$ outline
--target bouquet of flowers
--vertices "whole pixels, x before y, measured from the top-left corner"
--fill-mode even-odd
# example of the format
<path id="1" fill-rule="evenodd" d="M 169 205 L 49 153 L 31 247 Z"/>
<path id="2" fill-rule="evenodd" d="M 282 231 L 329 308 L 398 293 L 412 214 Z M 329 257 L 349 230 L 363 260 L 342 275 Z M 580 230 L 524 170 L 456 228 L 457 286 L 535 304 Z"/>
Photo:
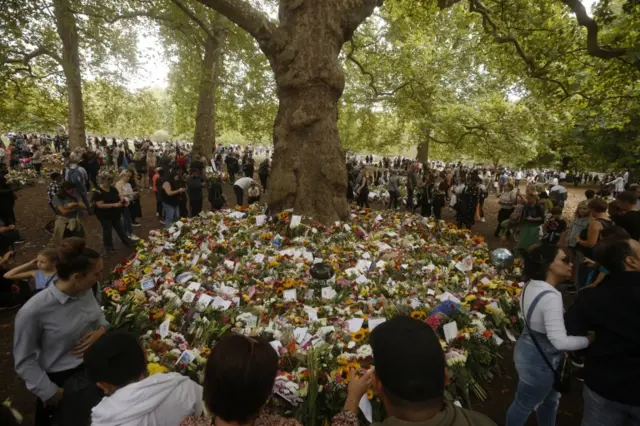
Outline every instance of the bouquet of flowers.
<path id="1" fill-rule="evenodd" d="M 270 219 L 256 206 L 243 211 L 221 211 L 179 221 L 166 231 L 154 231 L 131 258 L 120 261 L 104 290 L 105 312 L 112 325 L 133 330 L 140 334 L 149 359 L 149 372 L 178 371 L 200 381 L 210 348 L 227 331 L 267 338 L 280 356 L 280 372 L 275 383 L 273 407 L 301 418 L 329 419 L 344 403 L 350 369 L 365 370 L 373 363 L 369 337 L 375 327 L 395 315 L 408 315 L 431 326 L 441 339 L 451 380 L 446 397 L 469 403 L 470 395 L 485 398 L 484 387 L 499 366 L 498 346 L 522 330 L 514 315 L 521 286 L 517 281 L 518 269 L 497 271 L 490 263 L 488 248 L 483 238 L 449 225 L 405 213 L 393 212 L 352 211 L 349 222 L 337 222 L 327 227 L 286 211 Z M 369 394 L 375 413 L 380 403 Z M 317 270 L 332 271 L 322 277 Z"/>

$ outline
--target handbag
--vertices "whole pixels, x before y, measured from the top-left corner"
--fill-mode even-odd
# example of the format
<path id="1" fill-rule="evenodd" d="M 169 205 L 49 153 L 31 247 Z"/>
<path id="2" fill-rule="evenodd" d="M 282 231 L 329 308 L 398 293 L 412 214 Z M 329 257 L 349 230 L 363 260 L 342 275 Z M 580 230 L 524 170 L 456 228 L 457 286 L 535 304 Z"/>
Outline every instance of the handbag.
<path id="1" fill-rule="evenodd" d="M 528 317 L 528 313 L 524 319 L 524 325 L 529 331 L 529 333 L 538 351 L 548 366 L 554 374 L 554 381 L 553 388 L 561 394 L 566 394 L 570 392 L 571 386 L 571 381 L 572 365 L 567 355 L 561 360 L 557 369 L 554 368 L 542 349 L 535 336 L 535 332 L 529 327 L 527 319 Z M 524 305 L 524 295 L 528 284 L 523 290 L 521 300 Z M 545 292 L 538 294 L 538 298 L 545 294 Z M 533 308 L 530 305 L 529 311 Z"/>

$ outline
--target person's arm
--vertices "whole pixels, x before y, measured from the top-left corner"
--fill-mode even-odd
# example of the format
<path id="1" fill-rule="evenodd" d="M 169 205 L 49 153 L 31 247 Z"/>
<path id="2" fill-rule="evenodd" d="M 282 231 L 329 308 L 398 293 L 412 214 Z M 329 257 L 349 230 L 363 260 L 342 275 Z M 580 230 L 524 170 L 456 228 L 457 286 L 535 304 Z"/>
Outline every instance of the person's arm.
<path id="1" fill-rule="evenodd" d="M 185 192 L 184 188 L 180 188 L 175 191 L 171 190 L 171 186 L 169 182 L 165 182 L 162 186 L 166 193 L 171 196 L 176 195 L 180 193 Z"/>
<path id="2" fill-rule="evenodd" d="M 66 205 L 59 205 L 55 206 L 57 211 L 63 215 L 67 215 L 72 213 L 76 211 L 74 207 L 79 205 L 76 203 L 70 203 L 65 206 Z"/>
<path id="3" fill-rule="evenodd" d="M 587 337 L 579 336 L 568 336 L 563 316 L 564 312 L 562 298 L 560 294 L 555 294 L 544 295 L 544 301 L 541 300 L 538 306 L 542 311 L 546 334 L 549 340 L 556 349 L 562 351 L 573 351 L 583 349 L 589 345 L 589 341 Z"/>
<path id="4" fill-rule="evenodd" d="M 591 248 L 595 246 L 598 240 L 598 236 L 602 229 L 602 224 L 596 220 L 592 220 L 588 228 L 587 240 L 583 240 L 578 237 L 578 242 L 585 247 Z"/>
<path id="5" fill-rule="evenodd" d="M 23 307 L 18 313 L 15 320 L 15 325 L 13 355 L 16 372 L 24 380 L 29 391 L 33 393 L 43 401 L 48 401 L 53 398 L 60 390 L 56 384 L 51 381 L 46 373 L 39 364 L 37 359 L 41 348 L 39 346 L 39 338 L 41 333 L 40 326 L 38 319 Z"/>
<path id="6" fill-rule="evenodd" d="M 36 265 L 38 259 L 34 259 L 29 262 L 14 268 L 5 273 L 4 276 L 5 279 L 14 280 L 21 280 L 35 277 L 35 270 L 33 269 Z"/>

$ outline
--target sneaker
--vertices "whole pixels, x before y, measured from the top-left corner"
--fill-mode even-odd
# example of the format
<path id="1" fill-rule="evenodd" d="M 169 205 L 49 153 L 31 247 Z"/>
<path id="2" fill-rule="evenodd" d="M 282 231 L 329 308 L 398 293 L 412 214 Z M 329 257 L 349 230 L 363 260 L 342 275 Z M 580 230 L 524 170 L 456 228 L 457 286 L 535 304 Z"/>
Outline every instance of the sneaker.
<path id="1" fill-rule="evenodd" d="M 21 239 L 18 240 L 13 243 L 16 244 L 21 244 L 25 243 L 25 240 Z"/>
<path id="2" fill-rule="evenodd" d="M 138 241 L 141 239 L 135 235 L 132 235 L 128 237 L 133 241 Z"/>
<path id="3" fill-rule="evenodd" d="M 140 223 L 134 222 L 132 224 L 133 227 L 140 227 L 141 225 Z"/>
<path id="4" fill-rule="evenodd" d="M 487 222 L 486 221 L 484 217 L 483 217 L 479 219 L 481 220 L 480 221 L 483 223 Z"/>
<path id="5" fill-rule="evenodd" d="M 162 219 L 160 219 L 159 222 L 164 225 L 165 223 L 166 222 Z"/>

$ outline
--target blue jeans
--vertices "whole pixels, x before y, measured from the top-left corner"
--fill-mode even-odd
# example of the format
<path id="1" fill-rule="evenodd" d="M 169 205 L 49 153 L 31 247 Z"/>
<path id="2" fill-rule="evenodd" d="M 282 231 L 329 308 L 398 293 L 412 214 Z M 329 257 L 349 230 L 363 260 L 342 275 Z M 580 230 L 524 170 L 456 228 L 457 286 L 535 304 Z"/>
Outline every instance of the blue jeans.
<path id="1" fill-rule="evenodd" d="M 604 398 L 585 386 L 583 391 L 584 405 L 582 426 L 640 426 L 640 406 L 631 406 L 608 400 Z"/>
<path id="2" fill-rule="evenodd" d="M 164 203 L 163 204 L 165 227 L 167 229 L 171 227 L 173 223 L 177 222 L 180 218 L 179 209 L 178 205 L 174 206 Z"/>
<path id="3" fill-rule="evenodd" d="M 514 361 L 519 376 L 519 380 L 515 398 L 507 412 L 506 426 L 524 426 L 532 411 L 536 411 L 538 426 L 555 426 L 557 409 L 559 404 L 560 394 L 552 388 L 555 378 L 553 372 L 545 362 L 529 334 L 526 330 L 517 341 L 514 353 Z M 551 344 L 545 336 L 538 333 L 535 337 L 551 363 L 556 369 L 565 353 L 557 351 Z"/>

